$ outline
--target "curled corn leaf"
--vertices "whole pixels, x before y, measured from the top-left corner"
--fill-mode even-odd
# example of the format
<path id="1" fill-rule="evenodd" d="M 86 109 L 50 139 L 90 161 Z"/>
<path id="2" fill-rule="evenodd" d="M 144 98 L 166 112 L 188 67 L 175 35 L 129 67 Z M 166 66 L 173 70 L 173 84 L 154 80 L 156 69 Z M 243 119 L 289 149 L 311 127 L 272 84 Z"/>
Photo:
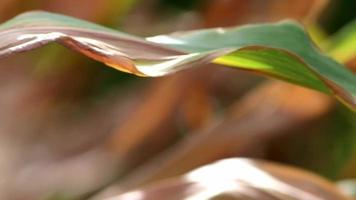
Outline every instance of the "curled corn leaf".
<path id="1" fill-rule="evenodd" d="M 104 63 L 119 70 L 142 76 L 163 76 L 183 69 L 201 65 L 205 63 L 212 62 L 229 66 L 260 73 L 334 95 L 352 109 L 356 109 L 356 76 L 351 71 L 322 53 L 314 45 L 300 25 L 292 21 L 285 21 L 273 24 L 267 24 L 251 25 L 233 28 L 222 28 L 182 32 L 145 38 L 137 37 L 80 20 L 60 15 L 43 12 L 30 12 L 18 16 L 0 26 L 0 57 L 37 48 L 51 42 L 56 42 L 96 60 Z"/>

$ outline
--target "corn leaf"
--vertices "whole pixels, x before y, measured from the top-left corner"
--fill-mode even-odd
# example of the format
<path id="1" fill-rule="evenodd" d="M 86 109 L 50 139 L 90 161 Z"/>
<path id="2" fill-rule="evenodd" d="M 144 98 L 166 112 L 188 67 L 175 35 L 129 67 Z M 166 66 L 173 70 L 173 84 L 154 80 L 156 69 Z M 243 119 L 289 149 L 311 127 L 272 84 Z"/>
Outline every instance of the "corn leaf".
<path id="1" fill-rule="evenodd" d="M 351 108 L 356 109 L 356 76 L 342 65 L 320 52 L 300 25 L 292 21 L 284 21 L 273 24 L 265 24 L 251 25 L 233 28 L 221 28 L 183 32 L 144 38 L 137 37 L 80 20 L 60 15 L 43 12 L 28 12 L 0 25 L 1 40 L 0 45 L 0 57 L 33 49 L 54 41 L 94 59 L 120 70 L 142 76 L 161 76 L 181 70 L 211 62 L 253 71 L 334 95 Z"/>
<path id="2" fill-rule="evenodd" d="M 160 181 L 151 185 L 107 199 L 108 200 L 151 200 L 155 199 L 178 200 L 183 200 L 230 199 L 245 199 L 256 200 L 263 199 L 280 200 L 285 199 L 306 200 L 346 200 L 348 198 L 342 194 L 334 184 L 318 176 L 300 169 L 259 160 L 236 158 L 231 158 L 218 161 L 214 163 L 203 166 L 184 175 L 171 179 Z"/>

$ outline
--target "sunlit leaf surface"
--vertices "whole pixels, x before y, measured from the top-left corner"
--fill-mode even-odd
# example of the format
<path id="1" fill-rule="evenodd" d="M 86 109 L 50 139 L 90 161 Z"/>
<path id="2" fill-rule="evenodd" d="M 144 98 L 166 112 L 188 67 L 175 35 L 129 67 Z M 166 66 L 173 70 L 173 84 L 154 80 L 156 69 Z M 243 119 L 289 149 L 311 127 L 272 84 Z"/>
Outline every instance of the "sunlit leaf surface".
<path id="1" fill-rule="evenodd" d="M 94 59 L 123 71 L 145 76 L 160 76 L 172 73 L 182 69 L 200 65 L 212 61 L 217 63 L 257 72 L 268 75 L 327 93 L 333 93 L 343 102 L 356 110 L 356 76 L 342 65 L 319 52 L 299 25 L 291 21 L 286 21 L 274 24 L 253 25 L 235 28 L 225 29 L 220 28 L 216 29 L 202 30 L 150 37 L 145 39 L 118 32 L 113 30 L 83 21 L 59 15 L 41 12 L 31 12 L 19 16 L 7 22 L 0 27 L 1 34 L 0 57 L 19 52 L 27 51 L 44 45 L 50 42 L 55 41 Z"/>
<path id="2" fill-rule="evenodd" d="M 356 196 L 356 180 L 354 179 L 348 179 L 346 180 L 342 180 L 337 182 L 337 186 L 346 194 L 348 194 L 348 196 L 352 196 L 354 200 Z"/>
<path id="3" fill-rule="evenodd" d="M 356 57 L 356 21 L 353 21 L 340 30 L 339 32 L 332 37 L 328 48 L 330 49 L 330 55 L 334 57 L 336 59 L 342 62 L 348 61 L 355 57 Z"/>
<path id="4" fill-rule="evenodd" d="M 162 181 L 153 185 L 114 197 L 106 200 L 147 200 L 154 199 L 177 200 L 197 200 L 220 199 L 240 199 L 258 200 L 265 199 L 276 200 L 280 199 L 307 200 L 338 200 L 347 199 L 333 184 L 313 174 L 294 168 L 262 161 L 247 159 L 232 158 L 219 161 L 199 168 L 190 172 L 185 175 L 178 178 Z"/>

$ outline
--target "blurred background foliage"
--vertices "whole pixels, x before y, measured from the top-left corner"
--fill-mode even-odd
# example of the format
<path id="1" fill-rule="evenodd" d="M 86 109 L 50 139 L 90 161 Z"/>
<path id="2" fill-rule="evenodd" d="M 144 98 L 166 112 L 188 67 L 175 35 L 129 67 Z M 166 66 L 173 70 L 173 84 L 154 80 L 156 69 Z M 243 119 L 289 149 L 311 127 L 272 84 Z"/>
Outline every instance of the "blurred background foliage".
<path id="1" fill-rule="evenodd" d="M 163 78 L 142 78 L 120 72 L 67 50 L 57 45 L 50 45 L 38 50 L 0 60 L 0 199 L 15 200 L 37 199 L 66 200 L 94 199 L 111 194 L 117 194 L 124 190 L 183 173 L 202 165 L 223 158 L 239 156 L 265 159 L 293 165 L 309 170 L 335 181 L 356 178 L 356 115 L 330 98 L 318 93 L 284 83 L 269 80 L 243 71 L 211 65 L 185 71 Z M 354 0 L 332 0 L 328 2 L 320 0 L 153 0 L 26 0 L 1 0 L 0 5 L 0 18 L 2 22 L 22 12 L 30 10 L 43 10 L 60 13 L 84 19 L 140 36 L 146 36 L 181 30 L 273 21 L 289 18 L 299 20 L 309 28 L 314 39 L 322 45 L 328 37 L 353 20 L 356 16 Z M 347 61 L 348 66 L 354 69 L 355 62 Z"/>

